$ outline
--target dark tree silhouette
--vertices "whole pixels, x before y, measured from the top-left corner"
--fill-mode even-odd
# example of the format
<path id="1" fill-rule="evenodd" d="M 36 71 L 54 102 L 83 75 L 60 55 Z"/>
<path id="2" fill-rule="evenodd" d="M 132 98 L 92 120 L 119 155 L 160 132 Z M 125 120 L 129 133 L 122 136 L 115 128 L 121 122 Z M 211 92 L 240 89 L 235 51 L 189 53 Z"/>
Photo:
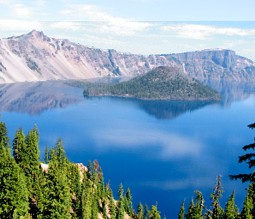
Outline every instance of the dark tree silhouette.
<path id="1" fill-rule="evenodd" d="M 251 173 L 243 173 L 235 175 L 230 175 L 230 178 L 234 180 L 241 179 L 243 183 L 245 182 L 249 182 L 253 184 L 255 183 L 255 169 L 254 171 L 255 165 L 255 153 L 254 151 L 251 153 L 247 153 L 241 156 L 239 156 L 239 163 L 244 163 L 248 164 L 249 168 L 252 170 Z M 254 143 L 246 145 L 243 148 L 244 151 L 253 150 L 255 149 L 255 141 Z M 249 128 L 254 129 L 255 127 L 255 123 L 248 125 Z"/>

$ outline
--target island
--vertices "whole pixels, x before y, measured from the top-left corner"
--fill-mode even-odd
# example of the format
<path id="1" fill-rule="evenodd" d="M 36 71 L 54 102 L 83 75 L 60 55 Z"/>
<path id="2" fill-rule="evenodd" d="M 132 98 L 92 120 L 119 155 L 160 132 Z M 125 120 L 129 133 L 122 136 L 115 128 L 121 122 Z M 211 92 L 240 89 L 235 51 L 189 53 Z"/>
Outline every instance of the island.
<path id="1" fill-rule="evenodd" d="M 183 70 L 177 67 L 169 67 L 161 66 L 155 68 L 147 73 L 136 77 L 131 79 L 131 80 L 113 84 L 103 83 L 91 83 L 86 86 L 83 93 L 85 97 L 94 96 L 113 96 L 135 98 L 139 99 L 158 100 L 211 100 L 220 100 L 220 95 L 216 91 L 209 87 L 203 84 L 199 81 L 186 75 Z"/>

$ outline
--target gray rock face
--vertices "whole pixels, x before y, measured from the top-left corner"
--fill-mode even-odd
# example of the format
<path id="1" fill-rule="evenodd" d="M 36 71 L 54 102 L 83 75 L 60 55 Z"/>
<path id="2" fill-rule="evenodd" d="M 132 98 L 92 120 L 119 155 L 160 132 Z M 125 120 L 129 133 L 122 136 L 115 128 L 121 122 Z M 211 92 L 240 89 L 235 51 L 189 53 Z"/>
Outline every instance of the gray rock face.
<path id="1" fill-rule="evenodd" d="M 249 59 L 236 55 L 234 51 L 228 50 L 207 50 L 183 53 L 175 54 L 151 55 L 148 56 L 120 53 L 114 50 L 103 50 L 87 47 L 73 43 L 68 40 L 57 39 L 51 38 L 38 31 L 32 31 L 30 33 L 16 37 L 12 37 L 0 40 L 0 83 L 7 83 L 27 81 L 38 81 L 68 79 L 81 79 L 96 78 L 108 76 L 114 77 L 125 76 L 131 77 L 143 74 L 156 67 L 161 66 L 168 66 L 182 68 L 186 74 L 203 82 L 207 82 L 211 80 L 255 81 L 255 64 Z"/>

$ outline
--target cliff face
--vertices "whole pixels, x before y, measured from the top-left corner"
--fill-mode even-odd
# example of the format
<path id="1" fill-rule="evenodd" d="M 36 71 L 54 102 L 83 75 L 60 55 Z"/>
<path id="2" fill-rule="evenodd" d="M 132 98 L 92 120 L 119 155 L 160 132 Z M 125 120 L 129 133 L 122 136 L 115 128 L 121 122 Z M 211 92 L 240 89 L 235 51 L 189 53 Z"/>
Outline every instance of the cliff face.
<path id="1" fill-rule="evenodd" d="M 151 55 L 147 56 L 119 53 L 114 50 L 109 50 L 105 51 L 98 49 L 86 47 L 69 41 L 51 38 L 38 31 L 33 31 L 24 35 L 0 40 L 0 83 L 6 83 L 26 81 L 37 81 L 67 79 L 82 79 L 95 78 L 109 76 L 115 77 L 120 76 L 127 76 L 131 77 L 143 74 L 156 67 L 161 66 L 182 67 L 185 73 L 193 77 L 202 81 L 207 81 L 213 79 L 219 80 L 223 79 L 239 81 L 243 81 L 250 80 L 255 81 L 255 64 L 250 60 L 236 55 L 235 52 L 228 50 L 208 50 L 176 54 L 158 55 Z"/>
<path id="2" fill-rule="evenodd" d="M 244 81 L 255 81 L 255 64 L 250 60 L 246 58 L 236 55 L 235 51 L 227 50 L 204 50 L 202 51 L 190 52 L 170 55 L 171 57 L 175 57 L 183 66 L 185 72 L 192 77 L 205 82 L 212 80 L 219 80 Z"/>

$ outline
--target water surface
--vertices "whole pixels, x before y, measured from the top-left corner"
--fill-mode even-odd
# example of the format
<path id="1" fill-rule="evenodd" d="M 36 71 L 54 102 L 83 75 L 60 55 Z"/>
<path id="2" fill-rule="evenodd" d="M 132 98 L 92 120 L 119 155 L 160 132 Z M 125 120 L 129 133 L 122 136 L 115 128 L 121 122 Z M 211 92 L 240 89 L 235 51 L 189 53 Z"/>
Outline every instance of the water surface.
<path id="1" fill-rule="evenodd" d="M 121 98 L 95 98 L 83 99 L 81 89 L 69 87 L 61 83 L 52 83 L 19 84 L 0 87 L 0 102 L 1 118 L 7 125 L 10 137 L 13 138 L 16 130 L 21 127 L 27 132 L 37 123 L 40 133 L 40 149 L 43 155 L 45 145 L 52 146 L 60 136 L 63 139 L 68 156 L 73 162 L 82 162 L 86 164 L 88 160 L 93 160 L 97 159 L 103 168 L 105 181 L 109 181 L 116 196 L 119 183 L 122 182 L 125 188 L 130 187 L 133 194 L 135 208 L 140 201 L 149 205 L 157 203 L 161 213 L 169 218 L 176 218 L 182 201 L 186 200 L 187 207 L 195 189 L 204 192 L 207 206 L 210 202 L 209 197 L 217 175 L 223 175 L 224 198 L 222 200 L 223 207 L 231 193 L 235 190 L 237 203 L 240 207 L 243 201 L 246 187 L 241 182 L 229 180 L 228 175 L 246 171 L 246 166 L 238 164 L 237 159 L 243 152 L 241 147 L 252 142 L 255 133 L 247 128 L 248 124 L 255 122 L 255 97 L 243 89 L 231 89 L 221 103 L 208 102 L 154 101 L 145 101 Z"/>

